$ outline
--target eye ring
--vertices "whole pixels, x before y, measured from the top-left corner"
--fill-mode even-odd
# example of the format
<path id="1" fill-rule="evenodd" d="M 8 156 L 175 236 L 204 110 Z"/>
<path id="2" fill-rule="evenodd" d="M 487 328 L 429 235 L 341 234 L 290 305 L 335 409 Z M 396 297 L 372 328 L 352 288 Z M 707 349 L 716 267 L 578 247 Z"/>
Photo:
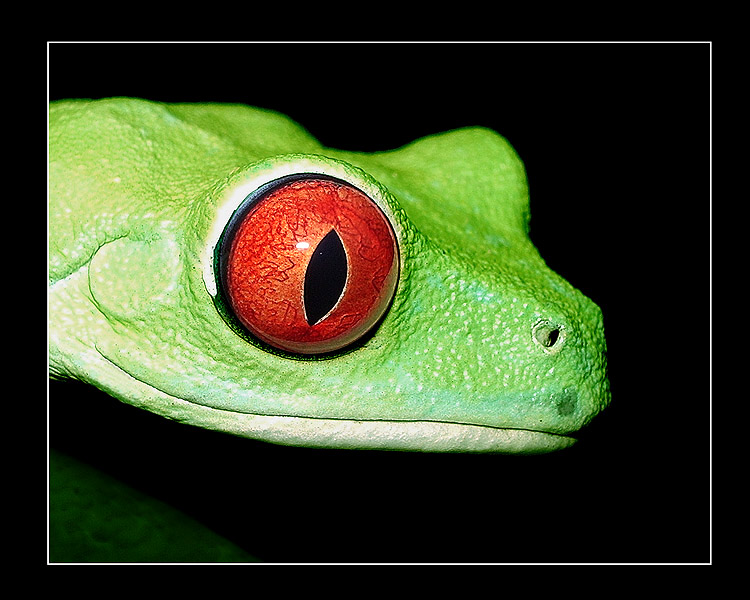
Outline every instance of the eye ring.
<path id="1" fill-rule="evenodd" d="M 390 307 L 399 279 L 399 248 L 393 226 L 381 207 L 359 188 L 341 179 L 316 173 L 300 173 L 281 177 L 260 186 L 248 195 L 228 220 L 214 252 L 220 314 L 235 331 L 268 350 L 296 357 L 324 357 L 358 347 L 370 337 Z"/>

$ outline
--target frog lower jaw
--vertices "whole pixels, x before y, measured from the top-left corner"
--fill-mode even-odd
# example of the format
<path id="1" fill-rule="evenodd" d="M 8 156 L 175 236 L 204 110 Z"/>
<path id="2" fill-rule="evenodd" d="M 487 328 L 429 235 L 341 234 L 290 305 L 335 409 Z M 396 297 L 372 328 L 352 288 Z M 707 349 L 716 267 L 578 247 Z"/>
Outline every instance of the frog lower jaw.
<path id="1" fill-rule="evenodd" d="M 182 420 L 191 424 L 221 430 L 231 434 L 283 445 L 324 448 L 436 452 L 458 452 L 524 454 L 540 454 L 568 448 L 576 442 L 575 438 L 565 435 L 522 429 L 500 428 L 460 423 L 427 421 L 354 420 L 248 414 L 201 407 L 196 411 L 191 411 L 190 416 Z"/>
<path id="2" fill-rule="evenodd" d="M 274 443 L 312 447 L 431 452 L 460 452 L 526 454 L 537 454 L 550 452 L 566 448 L 575 443 L 575 438 L 552 433 L 522 429 L 500 428 L 458 423 L 425 421 L 368 421 L 317 419 L 294 417 L 259 417 L 260 420 L 272 420 L 273 425 L 266 432 L 252 431 L 248 436 Z"/>

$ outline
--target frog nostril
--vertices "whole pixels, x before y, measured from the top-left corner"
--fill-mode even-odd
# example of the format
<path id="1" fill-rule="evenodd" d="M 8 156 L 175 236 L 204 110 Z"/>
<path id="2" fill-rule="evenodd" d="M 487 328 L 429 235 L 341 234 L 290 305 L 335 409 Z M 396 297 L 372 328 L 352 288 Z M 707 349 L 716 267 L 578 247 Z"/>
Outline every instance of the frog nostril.
<path id="1" fill-rule="evenodd" d="M 564 337 L 562 328 L 559 324 L 546 320 L 541 320 L 534 325 L 532 333 L 534 341 L 541 346 L 545 352 L 555 352 L 559 350 L 562 345 Z"/>

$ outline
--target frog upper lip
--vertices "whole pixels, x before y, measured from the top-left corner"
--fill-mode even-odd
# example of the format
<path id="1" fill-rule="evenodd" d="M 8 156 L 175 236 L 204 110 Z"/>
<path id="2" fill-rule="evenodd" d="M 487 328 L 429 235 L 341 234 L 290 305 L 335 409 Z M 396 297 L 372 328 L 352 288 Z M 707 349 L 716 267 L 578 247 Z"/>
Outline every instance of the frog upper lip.
<path id="1" fill-rule="evenodd" d="M 129 374 L 142 387 L 149 390 L 149 410 L 184 423 L 246 437 L 283 445 L 349 449 L 371 449 L 434 452 L 467 452 L 529 454 L 550 452 L 571 446 L 576 440 L 568 435 L 527 429 L 434 420 L 376 420 L 247 413 L 213 407 L 175 396 L 151 383 L 146 383 Z M 97 348 L 102 358 L 124 372 L 126 371 Z"/>

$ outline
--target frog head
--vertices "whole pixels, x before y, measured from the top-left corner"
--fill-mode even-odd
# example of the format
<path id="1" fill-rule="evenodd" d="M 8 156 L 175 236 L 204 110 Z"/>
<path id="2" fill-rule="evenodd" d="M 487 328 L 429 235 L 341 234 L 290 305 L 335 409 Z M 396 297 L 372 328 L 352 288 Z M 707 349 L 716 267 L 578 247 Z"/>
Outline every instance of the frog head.
<path id="1" fill-rule="evenodd" d="M 523 164 L 508 143 L 494 131 L 472 128 L 435 135 L 390 152 L 368 154 L 326 149 L 295 123 L 276 113 L 238 105 L 168 105 L 131 99 L 57 102 L 50 110 L 50 364 L 52 377 L 81 379 L 126 402 L 182 422 L 277 443 L 317 447 L 524 453 L 562 449 L 609 401 L 602 316 L 597 306 L 547 267 L 528 237 L 528 191 Z"/>

